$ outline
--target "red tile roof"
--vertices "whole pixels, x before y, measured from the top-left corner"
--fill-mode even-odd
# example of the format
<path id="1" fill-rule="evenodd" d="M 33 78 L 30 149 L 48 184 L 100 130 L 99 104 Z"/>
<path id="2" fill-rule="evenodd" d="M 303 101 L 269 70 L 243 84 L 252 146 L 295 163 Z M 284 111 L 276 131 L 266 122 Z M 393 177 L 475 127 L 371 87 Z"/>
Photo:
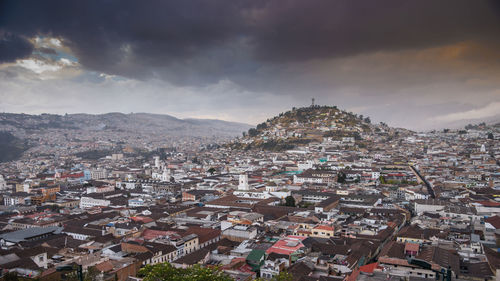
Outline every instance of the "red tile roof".
<path id="1" fill-rule="evenodd" d="M 334 231 L 334 228 L 330 226 L 324 225 L 318 225 L 320 226 L 316 226 L 314 229 L 324 230 L 329 231 Z"/>
<path id="2" fill-rule="evenodd" d="M 405 245 L 405 252 L 408 251 L 414 252 L 418 252 L 419 248 L 419 244 L 417 243 L 413 243 L 407 242 Z"/>
<path id="3" fill-rule="evenodd" d="M 494 229 L 500 229 L 500 216 L 494 215 L 496 216 L 489 217 L 484 220 L 489 223 L 494 227 L 496 228 Z"/>
<path id="4" fill-rule="evenodd" d="M 291 235 L 285 238 L 278 241 L 271 247 L 266 250 L 266 254 L 274 253 L 287 255 L 291 255 L 293 253 L 297 251 L 305 245 L 301 242 L 308 237 L 295 236 Z"/>

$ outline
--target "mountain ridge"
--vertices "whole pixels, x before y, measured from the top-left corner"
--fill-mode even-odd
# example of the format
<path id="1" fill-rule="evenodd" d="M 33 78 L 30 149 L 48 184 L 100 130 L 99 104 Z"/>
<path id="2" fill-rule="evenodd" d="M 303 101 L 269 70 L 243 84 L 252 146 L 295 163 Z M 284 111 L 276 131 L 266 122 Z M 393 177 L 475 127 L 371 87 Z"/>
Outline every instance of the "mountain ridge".
<path id="1" fill-rule="evenodd" d="M 142 128 L 149 127 L 156 129 L 160 129 L 161 133 L 167 133 L 168 129 L 179 133 L 184 136 L 203 136 L 208 135 L 235 136 L 251 127 L 251 125 L 243 123 L 214 119 L 206 119 L 188 118 L 182 119 L 166 114 L 138 113 L 131 113 L 109 112 L 110 113 L 98 114 L 77 113 L 64 115 L 43 113 L 38 115 L 34 115 L 22 113 L 0 113 L 0 130 L 5 131 L 12 131 L 16 129 L 23 130 L 36 130 L 52 128 L 55 129 L 65 129 L 108 130 L 116 130 L 135 131 L 139 125 L 143 124 Z"/>

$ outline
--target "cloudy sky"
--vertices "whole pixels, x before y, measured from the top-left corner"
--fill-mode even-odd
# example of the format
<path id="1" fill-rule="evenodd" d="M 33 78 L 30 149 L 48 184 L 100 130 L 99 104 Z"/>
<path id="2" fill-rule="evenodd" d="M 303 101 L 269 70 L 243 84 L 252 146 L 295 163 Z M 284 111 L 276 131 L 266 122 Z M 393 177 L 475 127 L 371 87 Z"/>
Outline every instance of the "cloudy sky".
<path id="1" fill-rule="evenodd" d="M 214 118 L 255 124 L 290 108 L 309 105 L 313 96 L 320 105 L 334 105 L 391 125 L 420 130 L 457 126 L 469 122 L 500 121 L 500 1 L 464 0 L 418 0 L 412 1 L 390 0 L 296 0 L 262 1 L 217 0 L 147 1 L 126 0 L 44 1 L 2 0 L 0 4 L 0 111 L 32 113 L 68 113 L 145 112 L 169 114 L 178 117 Z"/>

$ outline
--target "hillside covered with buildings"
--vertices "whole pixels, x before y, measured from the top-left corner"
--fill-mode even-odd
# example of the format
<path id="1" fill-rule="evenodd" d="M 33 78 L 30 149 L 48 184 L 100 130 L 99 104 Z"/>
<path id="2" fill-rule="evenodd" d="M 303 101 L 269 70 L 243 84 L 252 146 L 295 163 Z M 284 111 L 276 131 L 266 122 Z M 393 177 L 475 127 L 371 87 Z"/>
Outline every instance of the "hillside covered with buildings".
<path id="1" fill-rule="evenodd" d="M 371 123 L 370 118 L 349 113 L 332 106 L 315 106 L 293 109 L 271 118 L 237 138 L 208 143 L 202 139 L 178 140 L 168 144 L 147 142 L 141 133 L 133 134 L 147 153 L 132 153 L 129 146 L 104 140 L 84 141 L 86 145 L 109 145 L 110 153 L 77 154 L 72 141 L 65 146 L 51 146 L 40 136 L 39 143 L 52 151 L 27 150 L 30 156 L 0 164 L 0 245 L 0 267 L 2 276 L 16 276 L 31 280 L 61 280 L 65 278 L 57 268 L 78 265 L 93 280 L 141 280 L 140 268 L 167 262 L 178 269 L 195 265 L 216 268 L 233 280 L 271 279 L 286 275 L 292 281 L 327 280 L 415 280 L 434 280 L 448 276 L 453 280 L 499 280 L 500 270 L 500 127 L 483 124 L 471 125 L 464 129 L 435 131 L 422 133 Z"/>

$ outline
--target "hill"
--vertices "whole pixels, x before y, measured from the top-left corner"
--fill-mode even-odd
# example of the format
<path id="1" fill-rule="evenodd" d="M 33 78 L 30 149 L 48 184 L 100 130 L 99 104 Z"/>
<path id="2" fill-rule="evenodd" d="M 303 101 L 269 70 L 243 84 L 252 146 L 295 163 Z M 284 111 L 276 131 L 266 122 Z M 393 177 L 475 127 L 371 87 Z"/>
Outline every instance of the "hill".
<path id="1" fill-rule="evenodd" d="M 248 129 L 250 125 L 239 123 L 218 120 L 196 119 L 181 119 L 168 115 L 141 113 L 133 113 L 129 114 L 117 113 L 110 113 L 97 115 L 87 114 L 70 114 L 62 115 L 48 114 L 34 115 L 22 114 L 2 113 L 0 116 L 0 130 L 9 131 L 17 131 L 21 133 L 29 133 L 47 129 L 70 130 L 107 131 L 117 131 L 144 134 L 167 134 L 170 136 L 194 136 L 198 137 L 209 136 L 235 136 Z"/>
<path id="2" fill-rule="evenodd" d="M 87 114 L 68 114 L 64 115 L 46 114 L 37 115 L 2 113 L 0 117 L 0 131 L 3 135 L 3 141 L 0 145 L 1 161 L 9 161 L 18 159 L 29 146 L 26 156 L 72 154 L 79 155 L 83 153 L 88 156 L 90 150 L 92 158 L 104 154 L 114 152 L 131 151 L 148 151 L 155 148 L 169 146 L 180 143 L 186 145 L 190 142 L 196 145 L 234 137 L 249 129 L 252 126 L 245 124 L 218 120 L 198 119 L 181 119 L 168 115 L 140 113 L 125 114 L 121 113 L 110 113 L 97 115 Z"/>
<path id="3" fill-rule="evenodd" d="M 379 124 L 372 124 L 370 118 L 341 110 L 334 106 L 311 106 L 313 107 L 294 108 L 291 110 L 280 114 L 250 129 L 240 138 L 229 144 L 233 149 L 260 149 L 274 151 L 280 151 L 292 149 L 300 146 L 315 142 L 321 143 L 326 139 L 332 142 L 351 140 L 358 141 L 362 145 L 362 141 L 368 136 L 375 133 L 392 134 L 397 131 L 407 131 L 403 129 L 395 129 L 389 127 L 383 123 Z"/>

